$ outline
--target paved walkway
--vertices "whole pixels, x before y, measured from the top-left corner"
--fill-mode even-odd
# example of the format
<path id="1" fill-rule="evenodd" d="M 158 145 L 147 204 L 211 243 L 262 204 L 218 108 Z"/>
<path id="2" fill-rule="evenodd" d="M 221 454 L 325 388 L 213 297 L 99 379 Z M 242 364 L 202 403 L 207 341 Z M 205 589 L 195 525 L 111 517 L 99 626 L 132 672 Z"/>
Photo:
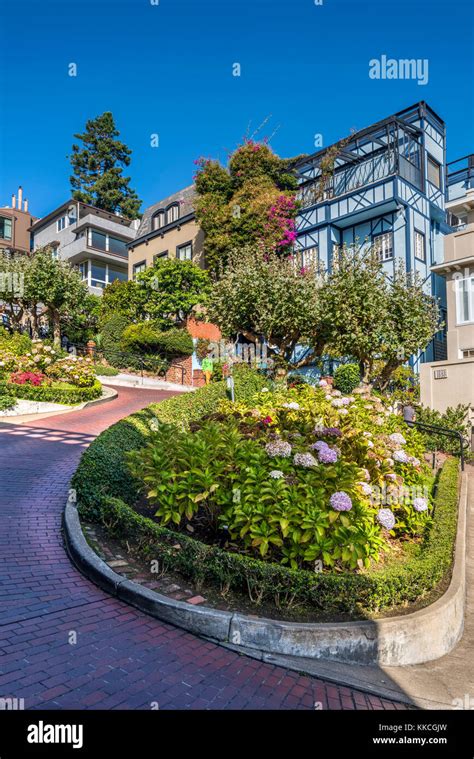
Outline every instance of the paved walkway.
<path id="1" fill-rule="evenodd" d="M 70 479 L 86 446 L 106 427 L 143 406 L 168 397 L 170 393 L 119 388 L 119 398 L 107 404 L 19 426 L 0 424 L 0 698 L 23 698 L 25 708 L 51 708 L 150 709 L 154 703 L 165 709 L 316 709 L 404 709 L 404 705 L 354 690 L 241 656 L 148 616 L 108 595 L 87 580 L 71 564 L 64 549 L 61 532 L 61 518 Z"/>

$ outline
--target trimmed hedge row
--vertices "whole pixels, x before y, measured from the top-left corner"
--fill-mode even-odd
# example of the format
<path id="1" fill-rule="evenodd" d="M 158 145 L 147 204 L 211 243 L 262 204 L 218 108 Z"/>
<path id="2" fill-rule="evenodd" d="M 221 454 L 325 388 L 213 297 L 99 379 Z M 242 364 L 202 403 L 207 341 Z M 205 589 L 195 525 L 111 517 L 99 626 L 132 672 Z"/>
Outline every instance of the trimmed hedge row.
<path id="1" fill-rule="evenodd" d="M 76 489 L 81 518 L 104 524 L 114 536 L 125 541 L 130 548 L 146 558 L 158 560 L 164 570 L 178 571 L 197 584 L 206 583 L 217 585 L 224 592 L 230 589 L 248 594 L 251 600 L 257 604 L 269 599 L 281 607 L 297 604 L 327 614 L 342 613 L 359 616 L 419 600 L 448 578 L 451 568 L 456 534 L 459 472 L 458 462 L 454 459 L 447 461 L 439 477 L 433 523 L 423 545 L 402 563 L 367 572 L 334 572 L 312 573 L 306 570 L 296 570 L 230 552 L 215 546 L 206 545 L 189 536 L 161 527 L 151 520 L 136 513 L 132 507 L 138 497 L 138 484 L 131 479 L 124 461 L 124 451 L 137 449 L 146 444 L 151 433 L 149 420 L 156 418 L 168 423 L 188 423 L 213 410 L 216 400 L 225 396 L 225 385 L 216 382 L 192 394 L 182 395 L 152 406 L 119 422 L 100 435 L 84 454 L 72 483 Z M 247 384 L 236 384 L 236 392 L 253 394 L 252 382 L 261 383 L 259 378 Z"/>
<path id="2" fill-rule="evenodd" d="M 5 382 L 0 382 L 0 394 L 4 394 L 18 399 L 42 402 L 58 403 L 67 405 L 76 404 L 96 399 L 100 397 L 102 393 L 102 384 L 97 379 L 91 387 L 73 387 L 36 386 L 29 384 L 20 385 L 15 383 Z"/>

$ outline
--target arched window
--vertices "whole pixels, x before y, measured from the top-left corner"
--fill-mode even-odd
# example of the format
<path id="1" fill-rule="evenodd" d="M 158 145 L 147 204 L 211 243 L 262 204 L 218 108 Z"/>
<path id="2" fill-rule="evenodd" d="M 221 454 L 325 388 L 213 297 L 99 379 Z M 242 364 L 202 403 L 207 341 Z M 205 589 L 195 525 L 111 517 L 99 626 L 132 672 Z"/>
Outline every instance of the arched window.
<path id="1" fill-rule="evenodd" d="M 165 214 L 164 210 L 160 210 L 153 216 L 152 223 L 152 229 L 155 230 L 159 229 L 165 225 Z"/>
<path id="2" fill-rule="evenodd" d="M 167 222 L 165 223 L 169 224 L 178 220 L 179 216 L 179 206 L 178 204 L 174 204 L 170 206 L 169 206 L 167 210 Z"/>

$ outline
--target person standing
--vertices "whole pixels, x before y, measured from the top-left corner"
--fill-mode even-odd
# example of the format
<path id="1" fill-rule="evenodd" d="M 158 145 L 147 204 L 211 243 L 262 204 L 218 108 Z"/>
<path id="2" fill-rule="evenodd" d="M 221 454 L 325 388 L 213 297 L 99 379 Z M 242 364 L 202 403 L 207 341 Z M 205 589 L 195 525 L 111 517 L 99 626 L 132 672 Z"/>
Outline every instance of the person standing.
<path id="1" fill-rule="evenodd" d="M 208 354 L 202 361 L 201 367 L 205 377 L 205 382 L 207 386 L 210 382 L 213 371 L 213 360 Z"/>

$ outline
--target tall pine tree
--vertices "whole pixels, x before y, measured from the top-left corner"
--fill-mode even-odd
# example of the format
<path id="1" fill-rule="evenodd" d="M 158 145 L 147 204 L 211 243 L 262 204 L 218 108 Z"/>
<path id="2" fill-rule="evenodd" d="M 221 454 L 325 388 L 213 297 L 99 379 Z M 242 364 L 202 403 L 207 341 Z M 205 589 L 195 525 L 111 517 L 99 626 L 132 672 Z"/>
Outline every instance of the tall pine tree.
<path id="1" fill-rule="evenodd" d="M 127 218 L 134 219 L 138 217 L 141 202 L 136 192 L 129 187 L 130 177 L 123 176 L 123 168 L 129 166 L 131 151 L 125 144 L 118 139 L 120 132 L 116 129 L 112 112 L 104 112 L 103 114 L 86 122 L 85 132 L 73 136 L 82 142 L 82 146 L 73 143 L 70 159 L 74 173 L 70 178 L 74 199 L 90 204 L 110 212 L 118 212 Z"/>

